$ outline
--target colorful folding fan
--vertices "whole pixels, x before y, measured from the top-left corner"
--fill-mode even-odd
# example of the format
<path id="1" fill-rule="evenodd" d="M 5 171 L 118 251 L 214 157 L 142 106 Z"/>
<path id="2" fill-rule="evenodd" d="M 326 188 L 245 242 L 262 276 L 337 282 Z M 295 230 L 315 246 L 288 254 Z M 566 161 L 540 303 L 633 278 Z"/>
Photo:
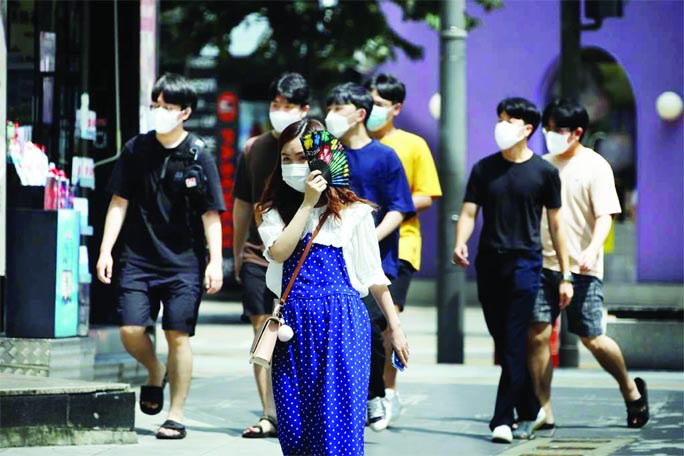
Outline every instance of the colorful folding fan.
<path id="1" fill-rule="evenodd" d="M 329 132 L 322 130 L 303 135 L 300 139 L 307 159 L 312 170 L 319 169 L 330 186 L 349 187 L 349 167 L 347 157 L 343 146 L 338 139 Z"/>

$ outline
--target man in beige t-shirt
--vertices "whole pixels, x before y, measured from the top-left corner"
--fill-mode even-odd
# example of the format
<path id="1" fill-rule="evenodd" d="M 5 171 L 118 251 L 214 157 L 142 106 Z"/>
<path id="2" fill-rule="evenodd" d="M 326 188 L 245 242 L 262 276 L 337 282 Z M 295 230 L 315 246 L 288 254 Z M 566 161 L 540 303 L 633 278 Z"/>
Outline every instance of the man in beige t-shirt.
<path id="1" fill-rule="evenodd" d="M 602 332 L 603 278 L 603 245 L 611 228 L 612 216 L 621 212 L 611 167 L 603 157 L 580 143 L 589 121 L 586 109 L 577 103 L 567 100 L 556 100 L 547 106 L 543 114 L 542 123 L 549 153 L 543 157 L 558 169 L 561 181 L 562 214 L 572 277 L 561 277 L 560 269 L 546 225 L 546 217 L 542 216 L 543 267 L 539 292 L 536 301 L 529 333 L 528 360 L 535 389 L 546 416 L 546 423 L 541 429 L 555 429 L 555 422 L 550 402 L 550 387 L 552 376 L 552 365 L 550 361 L 549 340 L 553 324 L 562 309 L 559 305 L 558 284 L 561 279 L 573 281 L 574 297 L 565 310 L 569 331 L 578 335 L 603 368 L 615 378 L 618 383 L 627 407 L 627 423 L 629 427 L 642 427 L 650 419 L 645 382 L 640 377 L 633 380 L 628 376 L 623 356 L 618 344 Z"/>

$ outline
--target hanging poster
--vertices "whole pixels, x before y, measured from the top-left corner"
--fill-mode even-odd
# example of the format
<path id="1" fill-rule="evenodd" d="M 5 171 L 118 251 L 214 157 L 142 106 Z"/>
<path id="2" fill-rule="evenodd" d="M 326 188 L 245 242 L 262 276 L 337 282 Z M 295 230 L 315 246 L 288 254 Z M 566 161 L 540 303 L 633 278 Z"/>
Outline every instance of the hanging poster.
<path id="1" fill-rule="evenodd" d="M 80 214 L 74 210 L 59 210 L 57 220 L 57 244 L 55 290 L 55 323 L 54 331 L 55 337 L 72 337 L 78 334 L 78 286 L 79 270 Z"/>

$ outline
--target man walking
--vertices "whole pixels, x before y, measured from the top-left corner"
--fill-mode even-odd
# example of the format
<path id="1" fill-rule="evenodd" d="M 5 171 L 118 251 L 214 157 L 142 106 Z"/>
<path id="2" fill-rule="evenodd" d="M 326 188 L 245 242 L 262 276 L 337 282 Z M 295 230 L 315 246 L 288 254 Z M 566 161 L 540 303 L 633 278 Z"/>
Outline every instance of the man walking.
<path id="1" fill-rule="evenodd" d="M 494 442 L 511 443 L 513 436 L 511 428 L 517 410 L 519 425 L 514 435 L 519 438 L 531 438 L 536 427 L 543 425 L 543 418 L 536 420 L 540 407 L 533 388 L 526 362 L 526 337 L 538 288 L 542 263 L 540 233 L 540 221 L 542 208 L 546 207 L 549 221 L 549 234 L 557 253 L 561 274 L 558 285 L 559 305 L 564 308 L 570 301 L 573 292 L 560 214 L 561 201 L 559 172 L 529 149 L 528 140 L 539 124 L 541 114 L 530 101 L 522 98 L 506 98 L 497 107 L 498 122 L 495 129 L 495 139 L 500 151 L 477 162 L 471 171 L 461 212 L 457 225 L 453 261 L 464 267 L 470 265 L 467 242 L 473 231 L 478 211 L 482 207 L 483 223 L 476 262 L 478 294 L 488 329 L 494 340 L 496 353 L 502 368 L 497 395 L 494 415 L 489 424 Z"/>
<path id="2" fill-rule="evenodd" d="M 233 247 L 236 280 L 244 286 L 243 305 L 243 315 L 249 318 L 255 332 L 260 328 L 263 322 L 271 314 L 274 296 L 266 287 L 265 276 L 268 264 L 263 255 L 264 248 L 254 219 L 253 206 L 261 197 L 267 181 L 280 159 L 278 147 L 278 138 L 283 130 L 291 124 L 304 118 L 309 110 L 309 87 L 306 80 L 298 73 L 285 73 L 271 83 L 269 90 L 270 105 L 269 116 L 273 129 L 249 140 L 238 161 L 234 191 L 235 199 L 233 213 L 234 243 Z M 241 436 L 245 438 L 277 437 L 277 423 L 270 371 L 255 364 L 254 371 L 258 391 L 262 405 L 262 416 L 256 424 L 246 429 Z"/>
<path id="3" fill-rule="evenodd" d="M 414 273 L 420 269 L 422 240 L 420 223 L 418 215 L 429 208 L 434 200 L 442 195 L 439 179 L 431 152 L 425 140 L 419 136 L 395 127 L 394 120 L 401 112 L 406 94 L 405 84 L 392 75 L 379 73 L 366 83 L 365 87 L 370 91 L 374 104 L 368 120 L 367 127 L 371 137 L 394 149 L 402 163 L 411 192 L 416 215 L 403 221 L 400 226 L 399 239 L 399 264 L 397 276 L 389 287 L 398 314 L 403 311 L 406 301 L 408 290 Z M 391 365 L 391 352 L 388 346 L 386 353 L 386 358 L 384 370 L 385 394 L 384 406 L 386 418 L 389 424 L 393 424 L 400 417 L 402 405 L 396 387 L 397 370 Z"/>
<path id="4" fill-rule="evenodd" d="M 617 381 L 627 407 L 627 426 L 639 429 L 649 421 L 649 412 L 646 385 L 640 377 L 633 380 L 628 376 L 623 356 L 618 345 L 602 331 L 603 279 L 603 245 L 610 231 L 613 216 L 621 212 L 611 167 L 607 161 L 593 150 L 582 145 L 581 141 L 589 123 L 589 117 L 585 108 L 574 101 L 559 99 L 546 106 L 542 119 L 548 153 L 543 157 L 560 171 L 562 204 L 561 215 L 564 226 L 575 293 L 571 303 L 565 310 L 569 331 L 579 336 L 584 346 L 589 349 L 599 363 Z M 550 402 L 550 391 L 553 367 L 550 361 L 549 340 L 553 324 L 560 313 L 558 286 L 561 275 L 553 244 L 546 230 L 546 221 L 542 219 L 543 270 L 529 334 L 528 356 L 531 376 L 539 399 L 546 415 L 545 429 L 554 429 L 555 421 Z"/>
<path id="5" fill-rule="evenodd" d="M 382 261 L 383 270 L 390 280 L 396 280 L 399 268 L 399 227 L 402 221 L 413 216 L 415 211 L 411 197 L 411 192 L 401 163 L 395 151 L 370 137 L 366 126 L 373 106 L 373 100 L 370 93 L 363 87 L 354 83 L 345 83 L 334 88 L 327 99 L 327 108 L 326 125 L 328 130 L 341 141 L 345 148 L 349 162 L 350 184 L 353 191 L 359 196 L 369 200 L 379 207 L 374 214 Z M 374 299 L 370 295 L 364 299 L 371 321 L 371 365 L 367 408 L 368 421 L 371 429 L 377 432 L 384 430 L 388 425 L 382 400 L 385 396 L 385 386 L 383 378 L 385 355 L 382 332 L 388 324 Z"/>
<path id="6" fill-rule="evenodd" d="M 190 117 L 197 101 L 196 93 L 188 81 L 180 75 L 166 73 L 156 83 L 152 91 L 152 116 L 154 131 L 137 136 L 126 143 L 115 166 L 109 187 L 113 195 L 107 212 L 102 243 L 96 269 L 99 280 L 108 285 L 116 275 L 118 312 L 121 320 L 121 338 L 128 352 L 148 370 L 147 383 L 141 388 L 140 407 L 144 413 L 153 415 L 162 412 L 164 387 L 168 378 L 171 390 L 171 404 L 168 417 L 155 435 L 160 439 L 183 439 L 186 434 L 183 419 L 184 407 L 190 385 L 193 359 L 189 339 L 194 334 L 203 287 L 211 294 L 221 289 L 223 277 L 222 265 L 220 213 L 225 209 L 218 173 L 213 158 L 205 152 L 201 140 L 185 130 L 183 123 Z M 154 325 L 160 309 L 160 301 L 164 308 L 162 323 L 169 349 L 168 363 L 166 367 L 157 357 L 145 327 Z M 114 264 L 111 251 L 122 230 L 124 246 L 119 267 L 113 275 Z"/>

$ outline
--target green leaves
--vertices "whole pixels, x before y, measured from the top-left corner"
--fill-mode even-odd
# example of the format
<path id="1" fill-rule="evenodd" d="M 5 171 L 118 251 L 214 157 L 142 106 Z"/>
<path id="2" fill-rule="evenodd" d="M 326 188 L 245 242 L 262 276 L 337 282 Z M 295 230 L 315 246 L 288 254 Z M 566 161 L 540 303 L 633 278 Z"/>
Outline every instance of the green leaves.
<path id="1" fill-rule="evenodd" d="M 246 66 L 240 72 L 278 73 L 286 68 L 298 70 L 309 77 L 314 73 L 325 80 L 336 79 L 349 72 L 365 73 L 387 60 L 396 59 L 399 50 L 412 59 L 422 58 L 423 49 L 395 32 L 389 25 L 377 0 L 340 0 L 334 7 L 324 7 L 325 2 L 308 0 L 253 1 L 207 1 L 165 0 L 161 2 L 161 49 L 162 61 L 167 66 L 182 66 L 188 56 L 195 55 L 207 44 L 214 44 L 219 50 L 219 58 L 224 64 Z M 231 40 L 231 30 L 242 22 L 251 13 L 258 13 L 269 21 L 272 33 L 259 44 L 250 56 L 241 59 L 231 56 L 228 50 Z M 441 2 L 430 0 L 391 0 L 402 8 L 404 20 L 426 21 L 431 28 L 438 30 Z M 476 0 L 486 12 L 501 6 L 503 0 Z M 475 26 L 479 20 L 467 15 L 469 28 Z"/>

